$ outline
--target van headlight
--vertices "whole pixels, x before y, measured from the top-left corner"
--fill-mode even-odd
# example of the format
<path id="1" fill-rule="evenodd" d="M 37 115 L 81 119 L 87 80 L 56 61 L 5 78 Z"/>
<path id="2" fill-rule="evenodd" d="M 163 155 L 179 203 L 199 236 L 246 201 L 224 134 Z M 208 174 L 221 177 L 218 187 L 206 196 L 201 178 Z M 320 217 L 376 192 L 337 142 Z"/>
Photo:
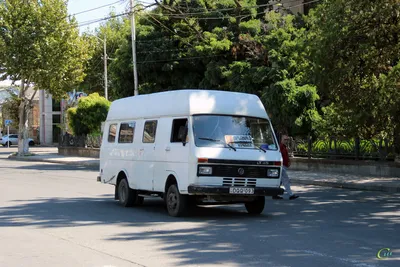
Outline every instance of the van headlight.
<path id="1" fill-rule="evenodd" d="M 267 172 L 267 176 L 270 177 L 279 177 L 279 170 L 277 169 L 268 169 Z"/>
<path id="2" fill-rule="evenodd" d="M 199 175 L 212 175 L 212 167 L 206 166 L 199 166 L 199 167 L 198 171 Z"/>

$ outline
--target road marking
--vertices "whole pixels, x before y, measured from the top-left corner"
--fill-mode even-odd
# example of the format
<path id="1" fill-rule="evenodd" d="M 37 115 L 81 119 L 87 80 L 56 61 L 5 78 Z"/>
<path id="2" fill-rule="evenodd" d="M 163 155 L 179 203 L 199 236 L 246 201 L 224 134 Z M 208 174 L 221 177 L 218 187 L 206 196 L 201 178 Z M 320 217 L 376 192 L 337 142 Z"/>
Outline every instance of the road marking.
<path id="1" fill-rule="evenodd" d="M 365 263 L 355 260 L 344 258 L 336 257 L 310 250 L 303 250 L 300 252 L 303 252 L 311 255 L 323 257 L 331 258 L 341 262 L 346 263 L 352 264 L 359 267 L 376 267 L 376 265 L 373 265 Z"/>

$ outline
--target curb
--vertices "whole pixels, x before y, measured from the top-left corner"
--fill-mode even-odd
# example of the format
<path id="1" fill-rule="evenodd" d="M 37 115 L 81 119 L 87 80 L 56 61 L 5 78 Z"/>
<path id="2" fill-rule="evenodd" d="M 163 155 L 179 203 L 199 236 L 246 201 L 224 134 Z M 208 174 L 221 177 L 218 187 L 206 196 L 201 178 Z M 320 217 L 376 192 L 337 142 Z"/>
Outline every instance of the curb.
<path id="1" fill-rule="evenodd" d="M 326 187 L 345 189 L 361 190 L 366 191 L 376 191 L 392 193 L 400 193 L 400 186 L 381 185 L 361 184 L 352 183 L 334 182 L 322 181 L 310 180 L 291 178 L 291 181 L 296 184 L 308 185 L 312 185 Z M 18 157 L 9 155 L 8 159 L 16 161 L 46 162 L 51 163 L 67 165 L 83 166 L 90 167 L 95 167 L 99 168 L 99 161 L 63 161 L 52 159 L 30 157 Z"/>
<path id="2" fill-rule="evenodd" d="M 43 162 L 59 164 L 68 165 L 83 166 L 94 167 L 98 167 L 100 166 L 99 162 L 83 161 L 63 161 L 52 159 L 34 158 L 34 156 L 32 157 L 21 157 L 9 156 L 8 159 L 16 161 L 22 161 L 39 162 Z"/>
<path id="3" fill-rule="evenodd" d="M 298 184 L 309 185 L 313 185 L 327 187 L 346 189 L 351 189 L 369 191 L 378 191 L 392 193 L 400 193 L 400 186 L 393 186 L 387 185 L 389 186 L 365 184 L 347 183 L 338 182 L 316 181 L 307 181 L 307 180 L 291 178 L 291 181 Z"/>

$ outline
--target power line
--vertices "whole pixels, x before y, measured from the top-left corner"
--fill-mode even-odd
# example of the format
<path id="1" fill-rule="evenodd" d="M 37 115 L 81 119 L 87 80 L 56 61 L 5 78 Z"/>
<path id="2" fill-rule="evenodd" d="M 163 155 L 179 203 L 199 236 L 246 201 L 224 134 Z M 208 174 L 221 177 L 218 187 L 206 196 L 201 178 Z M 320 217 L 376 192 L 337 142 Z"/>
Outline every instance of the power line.
<path id="1" fill-rule="evenodd" d="M 166 15 L 167 16 L 177 16 L 196 15 L 206 15 L 212 13 L 226 11 L 230 11 L 235 10 L 239 7 L 232 7 L 232 8 L 212 9 L 206 11 L 200 12 L 193 12 L 176 14 Z M 277 3 L 275 4 L 265 4 L 250 6 L 243 6 L 239 8 L 241 9 L 259 8 L 273 6 L 279 4 Z M 285 4 L 290 3 L 297 2 L 300 0 L 290 0 L 292 1 L 285 2 Z M 204 8 L 194 8 L 196 9 L 200 9 L 204 10 Z M 157 15 L 164 15 L 162 14 L 154 14 Z M 308 3 L 303 3 L 306 4 Z"/>
<path id="2" fill-rule="evenodd" d="M 152 16 L 165 16 L 175 18 L 185 18 L 181 15 L 190 14 L 192 13 L 172 14 L 162 14 L 152 13 L 150 16 L 150 13 L 146 13 L 148 14 L 144 14 L 149 16 L 158 23 L 162 26 L 176 35 L 176 33 L 174 32 L 166 26 Z M 84 22 L 82 22 L 77 26 L 80 27 L 86 26 L 88 25 L 110 19 L 130 14 L 130 12 L 126 12 L 124 13 L 119 14 L 112 16 L 106 17 Z M 201 18 L 191 17 L 189 18 L 194 18 L 200 20 L 221 20 L 229 18 L 224 16 L 222 17 L 203 17 Z M 305 2 L 301 4 L 287 7 L 282 7 L 285 9 L 290 9 L 308 4 L 309 4 L 321 1 L 322 0 L 313 0 L 315 1 Z M 254 6 L 241 7 L 244 8 L 254 8 L 268 6 L 273 6 L 273 4 L 266 4 L 262 5 Z M 234 16 L 234 18 L 241 18 L 250 16 L 252 15 L 241 15 L 237 16 Z M 206 13 L 209 13 L 217 11 L 226 10 L 228 9 L 216 9 L 214 10 Z M 285 3 L 289 3 L 299 1 L 297 0 L 292 0 L 294 1 L 287 2 Z M 266 13 L 264 12 L 260 12 L 255 15 L 258 15 Z M 237 8 L 230 8 L 229 10 L 232 10 Z"/>
<path id="3" fill-rule="evenodd" d="M 79 24 L 78 23 L 78 27 L 86 26 L 91 24 L 96 23 L 107 20 L 120 17 L 123 16 L 128 15 L 131 13 L 129 12 L 125 12 L 123 13 L 117 14 L 102 18 L 88 21 L 82 22 Z"/>
<path id="4" fill-rule="evenodd" d="M 161 53 L 168 52 L 172 52 L 187 51 L 187 49 L 169 49 L 167 50 L 161 50 L 145 51 L 137 52 L 137 54 L 152 54 Z"/>
<path id="5" fill-rule="evenodd" d="M 185 38 L 181 36 L 174 31 L 169 28 L 164 24 L 155 18 L 148 14 L 146 15 L 148 15 L 160 25 L 168 30 L 174 34 L 174 36 L 177 36 L 183 38 L 181 39 Z M 183 42 L 190 46 L 191 46 L 193 45 L 188 42 L 184 41 Z M 152 23 L 150 20 L 145 17 L 144 18 Z"/>
<path id="6" fill-rule="evenodd" d="M 165 28 L 175 34 L 177 34 L 170 29 L 152 16 L 163 16 L 175 18 L 185 18 L 181 16 L 193 14 L 207 14 L 220 11 L 227 11 L 237 9 L 235 8 L 227 8 L 225 9 L 217 9 L 211 10 L 207 12 L 187 13 L 177 14 L 162 14 L 152 13 L 150 16 L 150 13 L 144 14 L 149 16 L 158 23 Z M 79 27 L 86 26 L 91 24 L 118 17 L 127 15 L 131 12 L 127 12 L 119 14 L 112 16 L 106 17 L 83 22 L 79 23 Z M 219 20 L 229 18 L 224 16 L 222 17 L 210 17 L 194 18 L 201 20 Z M 286 9 L 290 9 L 296 7 L 302 6 L 308 4 L 321 1 L 322 0 L 316 0 L 307 2 L 297 5 L 287 7 L 283 7 Z M 257 8 L 269 6 L 273 6 L 275 4 L 262 4 L 264 5 L 249 6 L 245 6 L 241 8 Z M 250 16 L 248 15 L 240 15 L 234 17 L 237 18 L 245 16 Z M 299 0 L 294 0 L 285 3 L 297 2 Z M 154 6 L 149 4 L 149 6 L 145 6 L 144 11 L 148 7 Z M 266 12 L 261 12 L 256 14 L 258 15 Z M 115 2 L 117 3 L 121 1 Z M 111 5 L 113 4 L 108 4 Z M 84 12 L 86 11 L 81 11 Z"/>
<path id="7" fill-rule="evenodd" d="M 91 24 L 100 22 L 106 20 L 119 17 L 126 15 L 128 15 L 132 13 L 129 11 L 127 12 L 121 13 L 119 14 L 97 19 L 86 21 L 79 23 L 78 27 L 86 26 Z M 139 10 L 142 11 L 149 7 L 153 6 L 152 4 L 147 6 L 146 7 L 145 5 L 143 9 Z"/>
<path id="8" fill-rule="evenodd" d="M 105 5 L 90 9 L 75 13 L 76 14 L 72 14 L 72 16 L 74 16 L 90 12 L 96 10 L 106 7 L 117 4 L 118 3 L 124 2 L 120 0 L 117 1 L 106 5 Z"/>
<path id="9" fill-rule="evenodd" d="M 151 39 L 145 40 L 138 40 L 135 42 L 140 43 L 152 43 L 156 41 L 162 41 L 166 42 L 167 41 L 172 42 L 176 40 L 168 38 L 169 37 L 175 37 L 171 35 L 166 35 L 166 36 L 158 38 Z"/>
<path id="10" fill-rule="evenodd" d="M 222 54 L 218 55 L 211 55 L 205 56 L 187 57 L 177 59 L 161 60 L 156 60 L 148 61 L 138 62 L 137 64 L 154 63 L 164 63 L 174 61 L 179 61 L 195 59 L 199 59 L 215 57 L 226 56 L 225 54 Z"/>

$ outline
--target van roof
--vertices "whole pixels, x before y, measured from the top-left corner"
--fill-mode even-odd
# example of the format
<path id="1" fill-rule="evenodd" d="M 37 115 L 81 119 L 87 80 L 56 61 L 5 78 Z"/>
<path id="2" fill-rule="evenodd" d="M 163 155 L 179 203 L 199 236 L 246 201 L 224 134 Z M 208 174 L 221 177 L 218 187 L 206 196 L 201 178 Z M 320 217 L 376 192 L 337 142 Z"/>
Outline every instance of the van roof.
<path id="1" fill-rule="evenodd" d="M 198 114 L 209 114 L 232 115 L 248 116 L 268 119 L 268 116 L 262 103 L 256 95 L 241 93 L 224 91 L 206 90 L 177 90 L 136 96 L 119 99 L 112 102 L 110 109 L 108 113 L 107 120 L 125 120 L 143 118 L 153 118 L 169 116 L 174 117 L 195 115 Z"/>

